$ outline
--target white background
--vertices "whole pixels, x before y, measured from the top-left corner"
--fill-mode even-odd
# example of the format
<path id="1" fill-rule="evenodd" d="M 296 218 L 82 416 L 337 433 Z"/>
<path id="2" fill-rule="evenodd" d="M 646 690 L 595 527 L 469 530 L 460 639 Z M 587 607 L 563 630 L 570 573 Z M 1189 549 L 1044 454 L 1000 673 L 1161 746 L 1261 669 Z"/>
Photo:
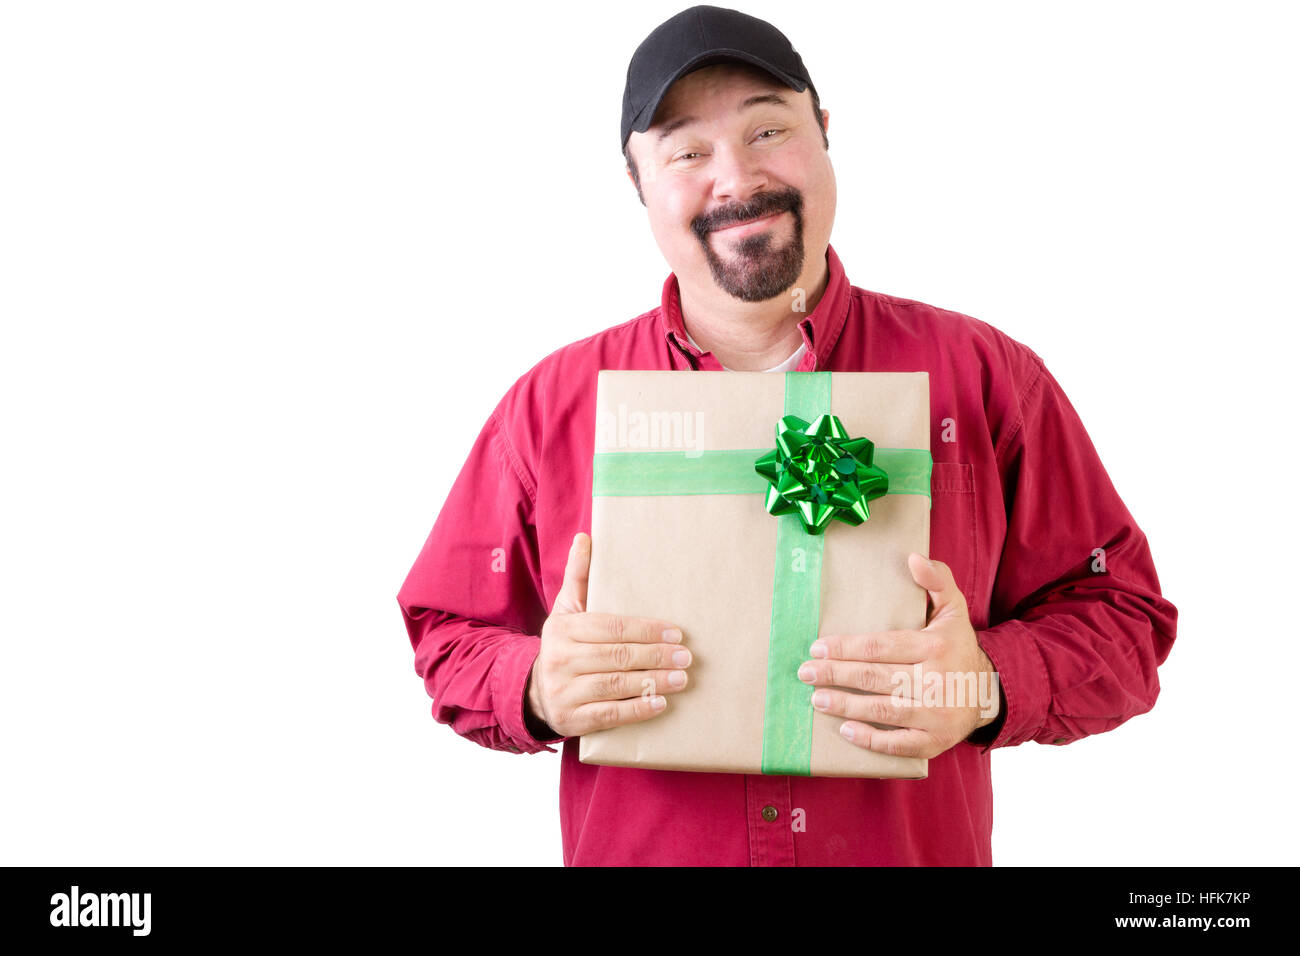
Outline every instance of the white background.
<path id="1" fill-rule="evenodd" d="M 0 8 L 0 277 L 3 467 L 0 859 L 9 864 L 560 863 L 556 755 L 519 756 L 482 749 L 433 721 L 395 596 L 487 414 L 512 382 L 550 351 L 655 307 L 666 269 L 615 143 L 626 61 L 647 32 L 687 3 L 224 3 L 11 3 Z M 950 308 L 989 322 L 1040 353 L 1079 411 L 1117 487 L 1151 542 L 1162 584 L 1181 614 L 1157 707 L 1114 731 L 1059 748 L 1029 744 L 995 752 L 995 864 L 1245 864 L 1293 862 L 1296 692 L 1294 412 L 1297 236 L 1296 16 L 1286 3 L 804 3 L 744 5 L 782 28 L 803 55 L 827 109 L 840 198 L 833 242 L 854 285 Z"/>

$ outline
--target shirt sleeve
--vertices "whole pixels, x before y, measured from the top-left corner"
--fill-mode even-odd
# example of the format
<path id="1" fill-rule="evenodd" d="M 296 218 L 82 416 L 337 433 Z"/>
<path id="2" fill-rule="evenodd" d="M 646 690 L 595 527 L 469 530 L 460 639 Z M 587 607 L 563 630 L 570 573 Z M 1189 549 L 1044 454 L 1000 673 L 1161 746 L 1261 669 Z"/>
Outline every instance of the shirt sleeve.
<path id="1" fill-rule="evenodd" d="M 997 454 L 1007 518 L 1007 535 L 994 582 L 988 627 L 976 636 L 998 673 L 1004 708 L 995 722 L 967 738 L 983 750 L 1028 742 L 1063 744 L 1111 729 L 1153 707 L 1159 692 L 1157 668 L 1167 658 L 1175 638 L 1177 608 L 1163 598 L 1147 539 L 1116 492 L 1076 411 L 1037 355 L 1026 349 L 1029 356 L 1019 396 L 1019 427 L 1009 430 Z"/>
<path id="2" fill-rule="evenodd" d="M 547 616 L 543 598 L 534 514 L 535 489 L 509 442 L 498 406 L 480 433 L 397 597 L 415 656 L 415 668 L 432 700 L 433 718 L 484 747 L 512 752 L 555 751 L 547 745 L 563 737 L 535 737 L 524 714 L 524 694 L 530 670 L 540 648 L 540 632 Z"/>

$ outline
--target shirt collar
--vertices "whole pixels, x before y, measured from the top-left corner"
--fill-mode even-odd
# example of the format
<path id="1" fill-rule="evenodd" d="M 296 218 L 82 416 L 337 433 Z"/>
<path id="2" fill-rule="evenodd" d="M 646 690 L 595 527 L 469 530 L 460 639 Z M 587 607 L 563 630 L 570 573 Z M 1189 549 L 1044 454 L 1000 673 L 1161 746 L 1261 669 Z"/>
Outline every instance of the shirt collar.
<path id="1" fill-rule="evenodd" d="M 824 368 L 844 326 L 849 310 L 851 287 L 839 258 L 828 243 L 826 257 L 829 273 L 826 289 L 813 312 L 799 321 L 798 328 L 808 351 L 800 366 L 800 371 L 810 371 Z M 670 273 L 663 286 L 660 313 L 660 325 L 670 349 L 682 355 L 692 369 L 700 369 L 703 353 L 688 340 L 682 316 L 678 281 L 675 273 Z"/>

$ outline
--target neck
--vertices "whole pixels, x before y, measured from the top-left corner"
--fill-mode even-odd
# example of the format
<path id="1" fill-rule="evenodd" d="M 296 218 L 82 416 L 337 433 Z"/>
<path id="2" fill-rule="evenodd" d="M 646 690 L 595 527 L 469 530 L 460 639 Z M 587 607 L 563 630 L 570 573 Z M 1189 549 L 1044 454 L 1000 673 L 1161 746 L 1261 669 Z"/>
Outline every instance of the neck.
<path id="1" fill-rule="evenodd" d="M 803 341 L 797 324 L 815 309 L 828 285 L 829 269 L 824 252 L 811 258 L 794 284 L 783 294 L 767 301 L 751 303 L 734 298 L 721 289 L 707 275 L 701 284 L 678 280 L 681 310 L 686 330 L 701 348 L 712 352 L 722 366 L 735 371 L 761 371 L 777 365 L 789 357 Z M 796 296 L 796 290 L 803 290 L 806 295 Z"/>

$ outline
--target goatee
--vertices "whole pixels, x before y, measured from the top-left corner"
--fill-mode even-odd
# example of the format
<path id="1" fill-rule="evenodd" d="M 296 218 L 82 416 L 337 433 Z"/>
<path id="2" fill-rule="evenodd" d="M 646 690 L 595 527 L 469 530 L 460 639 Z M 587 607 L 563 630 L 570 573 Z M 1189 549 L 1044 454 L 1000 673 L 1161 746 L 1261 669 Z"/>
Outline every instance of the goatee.
<path id="1" fill-rule="evenodd" d="M 802 197 L 795 189 L 790 188 L 777 192 L 759 193 L 747 202 L 723 208 L 693 221 L 690 226 L 701 244 L 715 280 L 727 293 L 742 301 L 757 302 L 769 300 L 786 292 L 802 273 L 804 262 L 802 230 Z M 731 261 L 724 261 L 711 246 L 708 236 L 715 230 L 746 221 L 788 211 L 793 219 L 792 234 L 788 242 L 782 244 L 775 240 L 771 230 L 757 233 L 728 244 Z"/>

